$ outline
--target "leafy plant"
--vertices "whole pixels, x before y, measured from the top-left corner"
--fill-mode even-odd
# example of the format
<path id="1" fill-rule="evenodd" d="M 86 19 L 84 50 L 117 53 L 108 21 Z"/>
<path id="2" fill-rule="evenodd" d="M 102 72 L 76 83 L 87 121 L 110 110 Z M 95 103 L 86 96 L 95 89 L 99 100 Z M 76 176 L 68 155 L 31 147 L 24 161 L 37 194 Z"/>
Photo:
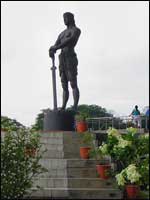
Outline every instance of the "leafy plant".
<path id="1" fill-rule="evenodd" d="M 29 135 L 28 133 L 28 138 L 26 140 L 26 148 L 35 148 L 35 149 L 39 147 L 40 145 L 40 136 L 38 132 L 36 132 L 32 131 L 32 133 L 31 131 Z"/>
<path id="2" fill-rule="evenodd" d="M 16 199 L 23 198 L 24 195 L 27 194 L 33 183 L 33 177 L 37 176 L 37 175 L 46 171 L 47 171 L 43 166 L 39 164 L 39 162 L 42 157 L 42 155 L 44 151 L 41 151 L 41 146 L 37 144 L 37 153 L 35 157 L 25 155 L 25 150 L 27 138 L 30 138 L 30 131 L 25 129 L 21 129 L 19 130 L 14 132 L 12 131 L 8 131 L 5 135 L 4 139 L 1 143 L 1 198 L 4 199 Z"/>
<path id="3" fill-rule="evenodd" d="M 25 126 L 21 124 L 21 123 L 14 119 L 9 118 L 5 116 L 1 116 L 1 129 L 5 131 L 17 131 L 18 129 L 25 128 Z"/>
<path id="4" fill-rule="evenodd" d="M 80 143 L 86 146 L 93 146 L 94 145 L 93 141 L 94 143 L 94 137 L 93 133 L 89 132 L 85 132 L 81 134 L 79 134 L 80 138 Z"/>
<path id="5" fill-rule="evenodd" d="M 99 160 L 99 164 L 109 164 L 110 162 L 110 157 L 109 159 L 110 155 L 109 157 L 107 150 L 107 145 L 108 144 L 102 143 L 102 145 L 97 147 L 97 146 L 94 145 L 90 152 L 90 156 L 93 158 L 95 158 L 98 162 Z"/>
<path id="6" fill-rule="evenodd" d="M 140 184 L 146 188 L 148 187 L 149 183 L 149 162 L 148 164 L 149 158 L 149 134 L 147 134 L 141 135 L 137 134 L 137 129 L 131 127 L 127 129 L 127 133 L 125 134 L 120 134 L 116 129 L 112 128 L 108 129 L 108 134 L 107 141 L 100 146 L 98 150 L 98 153 L 102 155 L 107 155 L 111 157 L 112 161 L 118 165 L 119 165 L 119 168 L 117 168 L 116 173 L 120 172 L 121 173 L 117 176 L 122 180 L 124 179 L 122 177 L 126 171 L 122 171 L 132 164 L 136 166 L 138 171 L 140 174 Z"/>
<path id="7" fill-rule="evenodd" d="M 75 119 L 77 122 L 82 121 L 86 121 L 86 117 L 87 119 L 88 115 L 84 113 L 79 112 L 81 113 L 79 113 L 75 115 Z"/>
<path id="8" fill-rule="evenodd" d="M 123 186 L 127 184 L 139 184 L 140 182 L 141 174 L 140 174 L 138 169 L 135 164 L 130 164 L 127 168 L 123 169 L 120 173 L 116 175 L 116 179 L 119 186 Z"/>
<path id="9" fill-rule="evenodd" d="M 137 129 L 131 127 L 127 129 L 127 134 L 120 134 L 117 130 L 113 128 L 109 128 L 107 132 L 108 132 L 108 136 L 106 142 L 102 144 L 99 148 L 101 152 L 102 155 L 109 155 L 114 162 L 119 162 L 120 166 L 120 170 L 126 167 L 134 161 L 136 163 L 140 161 L 139 159 L 143 153 L 144 155 L 147 150 L 144 151 L 143 150 L 141 154 L 138 153 L 142 150 L 139 149 L 144 145 L 141 146 L 141 141 L 142 143 L 141 137 L 137 135 Z"/>
<path id="10" fill-rule="evenodd" d="M 47 109 L 43 109 L 43 111 L 37 115 L 36 119 L 35 120 L 35 124 L 33 124 L 31 128 L 32 128 L 33 131 L 36 131 L 43 130 L 44 118 L 44 110 L 49 110 Z"/>

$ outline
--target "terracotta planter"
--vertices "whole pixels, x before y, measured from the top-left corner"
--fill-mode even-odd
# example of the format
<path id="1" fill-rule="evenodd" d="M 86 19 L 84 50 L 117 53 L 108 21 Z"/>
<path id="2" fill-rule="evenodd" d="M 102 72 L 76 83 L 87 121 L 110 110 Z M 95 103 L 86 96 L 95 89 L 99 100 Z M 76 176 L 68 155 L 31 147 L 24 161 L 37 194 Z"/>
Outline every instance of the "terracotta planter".
<path id="1" fill-rule="evenodd" d="M 132 199 L 136 199 L 138 197 L 139 193 L 139 186 L 138 185 L 134 185 L 130 184 L 132 185 L 126 185 L 126 188 L 127 198 Z"/>
<path id="2" fill-rule="evenodd" d="M 1 129 L 1 132 L 7 132 L 7 130 L 5 129 Z"/>
<path id="3" fill-rule="evenodd" d="M 86 122 L 84 121 L 79 121 L 81 122 L 76 122 L 76 126 L 77 132 L 81 133 L 87 131 L 88 127 Z"/>
<path id="4" fill-rule="evenodd" d="M 100 178 L 105 179 L 107 179 L 111 176 L 108 174 L 111 168 L 111 165 L 109 164 L 105 164 L 103 165 L 96 165 L 96 168 L 98 173 L 100 177 Z"/>
<path id="5" fill-rule="evenodd" d="M 25 150 L 25 154 L 26 156 L 30 156 L 34 157 L 36 154 L 36 149 L 34 148 L 26 148 Z"/>
<path id="6" fill-rule="evenodd" d="M 92 147 L 80 147 L 80 157 L 83 159 L 89 159 L 89 152 L 91 148 Z"/>

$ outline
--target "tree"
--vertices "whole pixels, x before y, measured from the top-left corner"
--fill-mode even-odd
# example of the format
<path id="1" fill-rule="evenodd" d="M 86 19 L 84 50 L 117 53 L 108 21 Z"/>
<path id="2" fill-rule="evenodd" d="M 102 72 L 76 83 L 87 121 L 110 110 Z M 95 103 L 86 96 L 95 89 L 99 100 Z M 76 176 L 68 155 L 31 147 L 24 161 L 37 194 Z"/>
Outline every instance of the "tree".
<path id="1" fill-rule="evenodd" d="M 9 130 L 14 131 L 16 131 L 21 128 L 25 128 L 26 127 L 15 119 L 12 119 L 6 116 L 1 116 L 1 129 L 5 131 L 11 131 Z"/>
<path id="2" fill-rule="evenodd" d="M 89 118 L 98 117 L 112 117 L 113 115 L 109 113 L 108 113 L 106 109 L 101 107 L 102 106 L 94 105 L 89 105 L 83 104 L 78 106 L 78 110 L 79 112 L 87 114 L 87 115 Z"/>
<path id="3" fill-rule="evenodd" d="M 37 115 L 36 120 L 34 125 L 32 125 L 31 129 L 32 127 L 32 129 L 37 131 L 42 130 L 43 130 L 44 116 L 44 111 L 43 111 Z"/>

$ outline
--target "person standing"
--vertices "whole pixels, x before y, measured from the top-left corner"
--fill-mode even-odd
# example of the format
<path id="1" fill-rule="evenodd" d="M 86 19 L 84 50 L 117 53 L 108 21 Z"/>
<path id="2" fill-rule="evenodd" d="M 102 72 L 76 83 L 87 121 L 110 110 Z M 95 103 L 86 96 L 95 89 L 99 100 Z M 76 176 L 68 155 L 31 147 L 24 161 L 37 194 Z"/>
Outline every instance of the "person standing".
<path id="1" fill-rule="evenodd" d="M 133 122 L 136 128 L 141 128 L 141 118 L 140 114 L 141 116 L 139 109 L 138 111 L 138 107 L 137 104 L 130 115 L 131 117 L 132 115 L 133 121 Z"/>

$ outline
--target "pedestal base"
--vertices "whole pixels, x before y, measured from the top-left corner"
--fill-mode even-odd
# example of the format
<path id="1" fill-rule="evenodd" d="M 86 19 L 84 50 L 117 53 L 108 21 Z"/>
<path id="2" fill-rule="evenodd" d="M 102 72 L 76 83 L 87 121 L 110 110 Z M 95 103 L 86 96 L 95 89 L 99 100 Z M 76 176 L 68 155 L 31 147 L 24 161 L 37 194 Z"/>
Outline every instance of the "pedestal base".
<path id="1" fill-rule="evenodd" d="M 31 194 L 23 199 L 42 199 L 48 200 L 57 199 L 61 200 L 82 199 L 92 199 L 112 199 L 116 200 L 119 199 L 123 199 L 122 192 L 118 189 L 117 185 L 114 180 L 115 179 L 104 180 L 97 177 L 96 168 L 96 164 L 105 162 L 103 161 L 105 160 L 83 159 L 80 158 L 80 147 L 82 146 L 80 134 L 76 132 L 66 131 L 65 132 L 61 131 L 62 132 L 50 131 L 52 132 L 41 133 L 40 143 L 42 144 L 42 151 L 46 149 L 48 150 L 42 154 L 42 158 L 40 159 L 40 163 L 43 167 L 47 169 L 48 171 L 38 175 L 39 176 L 34 177 L 33 182 L 34 182 L 32 187 L 30 190 Z M 42 188 L 35 189 L 37 185 Z"/>
<path id="2" fill-rule="evenodd" d="M 74 115 L 75 115 L 72 111 L 68 111 L 64 110 L 65 111 L 60 111 L 56 110 L 58 111 L 47 111 L 44 116 L 44 131 L 74 131 L 75 129 L 75 124 Z"/>

